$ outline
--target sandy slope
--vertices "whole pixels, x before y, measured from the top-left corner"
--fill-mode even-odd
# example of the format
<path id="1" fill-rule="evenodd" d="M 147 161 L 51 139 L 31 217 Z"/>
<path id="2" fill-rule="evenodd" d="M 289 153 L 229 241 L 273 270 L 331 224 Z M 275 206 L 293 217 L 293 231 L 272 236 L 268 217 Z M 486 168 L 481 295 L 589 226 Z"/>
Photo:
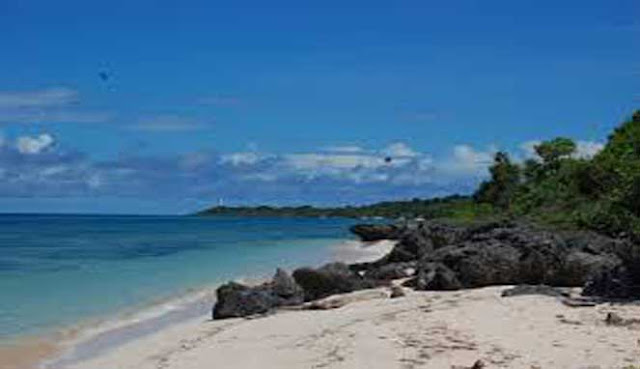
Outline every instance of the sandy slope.
<path id="1" fill-rule="evenodd" d="M 611 327 L 602 322 L 608 311 L 616 311 L 627 317 L 640 316 L 640 306 L 608 306 L 569 308 L 553 298 L 541 296 L 500 297 L 501 286 L 481 289 L 451 292 L 409 292 L 405 298 L 387 299 L 385 293 L 359 292 L 365 300 L 352 303 L 339 309 L 323 311 L 287 311 L 261 318 L 218 321 L 191 321 L 123 346 L 101 357 L 71 366 L 78 369 L 161 369 L 258 368 L 262 369 L 305 368 L 446 368 L 471 365 L 480 358 L 491 368 L 620 368 L 630 364 L 640 364 L 640 327 Z"/>

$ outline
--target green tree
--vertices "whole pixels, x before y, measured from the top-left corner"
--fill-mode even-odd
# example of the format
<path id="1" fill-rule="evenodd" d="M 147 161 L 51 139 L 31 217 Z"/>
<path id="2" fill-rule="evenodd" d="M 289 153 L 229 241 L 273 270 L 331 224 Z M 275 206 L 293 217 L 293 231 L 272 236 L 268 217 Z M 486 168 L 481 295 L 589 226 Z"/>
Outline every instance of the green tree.
<path id="1" fill-rule="evenodd" d="M 574 141 L 570 139 L 562 137 L 558 137 L 552 140 L 545 141 L 540 144 L 535 146 L 535 151 L 542 160 L 544 164 L 551 165 L 556 165 L 560 159 L 568 157 L 574 153 L 576 149 L 576 145 Z"/>
<path id="2" fill-rule="evenodd" d="M 474 195 L 474 199 L 479 202 L 484 202 L 489 203 L 501 208 L 506 209 L 510 206 L 516 191 L 520 183 L 520 169 L 518 165 L 512 163 L 507 153 L 500 151 L 495 154 L 494 158 L 494 162 L 489 169 L 491 175 L 491 179 L 482 183 Z"/>

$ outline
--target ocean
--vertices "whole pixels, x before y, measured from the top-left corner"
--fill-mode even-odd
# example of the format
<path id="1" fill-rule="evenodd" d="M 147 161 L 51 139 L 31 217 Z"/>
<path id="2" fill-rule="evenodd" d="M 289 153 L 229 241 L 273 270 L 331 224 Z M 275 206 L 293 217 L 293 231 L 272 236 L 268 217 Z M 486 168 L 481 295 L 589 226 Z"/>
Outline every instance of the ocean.
<path id="1" fill-rule="evenodd" d="M 171 216 L 0 215 L 0 342 L 44 335 L 81 324 L 89 325 L 158 306 L 168 310 L 176 304 L 162 304 L 198 293 L 213 295 L 215 285 L 237 278 L 258 278 L 270 276 L 278 266 L 289 268 L 305 265 L 317 265 L 331 259 L 331 246 L 351 238 L 347 228 L 357 220 L 338 218 L 262 218 Z M 198 312 L 206 316 L 211 306 L 200 306 Z"/>

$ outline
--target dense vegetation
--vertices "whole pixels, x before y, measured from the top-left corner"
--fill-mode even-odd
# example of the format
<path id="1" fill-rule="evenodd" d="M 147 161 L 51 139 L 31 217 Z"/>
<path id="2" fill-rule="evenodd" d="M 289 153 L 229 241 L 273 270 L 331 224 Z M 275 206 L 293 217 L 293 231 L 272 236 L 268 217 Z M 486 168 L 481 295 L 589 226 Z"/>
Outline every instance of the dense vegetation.
<path id="1" fill-rule="evenodd" d="M 229 214 L 247 216 L 312 216 L 383 217 L 392 218 L 405 217 L 446 218 L 465 221 L 493 217 L 519 217 L 556 226 L 586 228 L 613 235 L 627 234 L 640 235 L 640 109 L 613 132 L 609 137 L 604 149 L 591 158 L 576 157 L 576 143 L 569 139 L 561 137 L 543 142 L 535 147 L 537 157 L 519 163 L 513 162 L 506 152 L 498 152 L 495 156 L 493 165 L 489 168 L 490 178 L 481 184 L 473 196 L 454 196 L 434 199 L 386 202 L 363 206 L 352 206 L 333 208 L 318 208 L 309 206 L 293 207 L 213 207 L 198 214 L 205 215 Z"/>
<path id="2" fill-rule="evenodd" d="M 334 217 L 358 217 L 411 218 L 415 217 L 434 218 L 458 218 L 463 219 L 472 218 L 480 214 L 488 216 L 493 212 L 493 207 L 489 204 L 476 204 L 470 196 L 463 196 L 456 195 L 448 197 L 429 199 L 414 199 L 407 201 L 390 201 L 361 206 L 351 206 L 326 208 L 309 206 L 289 207 L 273 207 L 269 206 L 247 207 L 214 207 L 198 213 L 202 215 L 270 216 Z"/>
<path id="3" fill-rule="evenodd" d="M 494 164 L 490 167 L 491 179 L 482 183 L 474 195 L 474 200 L 479 203 L 491 204 L 496 210 L 512 216 L 527 217 L 537 221 L 564 226 L 586 228 L 613 235 L 628 234 L 640 235 L 640 110 L 636 112 L 610 135 L 604 149 L 589 159 L 575 157 L 576 144 L 568 138 L 558 138 L 544 142 L 535 147 L 538 158 L 528 160 L 521 164 L 513 163 L 505 152 L 496 154 Z"/>

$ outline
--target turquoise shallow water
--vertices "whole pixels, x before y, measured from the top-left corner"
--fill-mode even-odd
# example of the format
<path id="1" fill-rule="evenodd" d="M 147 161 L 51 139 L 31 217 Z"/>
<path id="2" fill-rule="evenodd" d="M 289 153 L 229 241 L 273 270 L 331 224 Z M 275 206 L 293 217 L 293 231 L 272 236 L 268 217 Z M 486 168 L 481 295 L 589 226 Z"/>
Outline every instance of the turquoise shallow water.
<path id="1" fill-rule="evenodd" d="M 330 246 L 350 237 L 347 230 L 356 221 L 347 219 L 199 217 L 0 215 L 0 340 L 41 334 L 85 320 L 113 315 L 126 309 L 145 306 L 153 302 L 178 296 L 188 291 L 239 277 L 254 277 L 270 275 L 277 266 L 289 267 L 318 264 L 330 258 Z"/>

